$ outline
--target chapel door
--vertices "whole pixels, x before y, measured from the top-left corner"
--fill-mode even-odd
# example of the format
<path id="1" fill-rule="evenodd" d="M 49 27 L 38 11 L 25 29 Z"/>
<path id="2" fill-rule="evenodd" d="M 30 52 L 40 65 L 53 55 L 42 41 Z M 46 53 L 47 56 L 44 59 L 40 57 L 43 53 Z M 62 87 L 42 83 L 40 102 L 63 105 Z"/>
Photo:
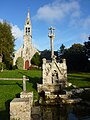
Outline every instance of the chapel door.
<path id="1" fill-rule="evenodd" d="M 25 63 L 25 69 L 28 69 L 29 67 L 29 60 L 26 60 Z"/>

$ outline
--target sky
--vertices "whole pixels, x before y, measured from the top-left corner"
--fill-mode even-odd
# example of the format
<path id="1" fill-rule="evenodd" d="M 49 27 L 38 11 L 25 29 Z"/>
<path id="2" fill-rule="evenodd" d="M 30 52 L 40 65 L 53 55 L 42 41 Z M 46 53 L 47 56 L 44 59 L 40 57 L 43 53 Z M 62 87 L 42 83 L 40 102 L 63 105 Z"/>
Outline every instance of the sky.
<path id="1" fill-rule="evenodd" d="M 55 31 L 54 47 L 55 50 L 59 50 L 60 47 L 63 43 L 66 48 L 73 46 L 72 45 L 72 44 L 77 43 L 83 44 L 84 42 L 88 40 L 88 36 L 90 35 L 90 0 L 1 0 L 0 3 L 0 22 L 5 21 L 7 21 L 12 27 L 12 32 L 16 39 L 15 44 L 15 50 L 17 50 L 22 46 L 23 42 L 23 31 L 25 22 L 27 15 L 28 9 L 30 10 L 30 14 L 32 26 L 32 40 L 33 44 L 37 49 L 41 50 L 50 49 L 50 40 L 48 36 L 48 28 L 52 26 L 55 28 Z"/>

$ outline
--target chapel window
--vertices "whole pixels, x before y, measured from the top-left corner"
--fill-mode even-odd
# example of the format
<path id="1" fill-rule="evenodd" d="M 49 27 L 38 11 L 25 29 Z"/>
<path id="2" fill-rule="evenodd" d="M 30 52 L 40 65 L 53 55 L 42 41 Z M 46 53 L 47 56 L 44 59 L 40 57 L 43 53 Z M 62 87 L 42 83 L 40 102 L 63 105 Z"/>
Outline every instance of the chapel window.
<path id="1" fill-rule="evenodd" d="M 27 32 L 27 26 L 26 29 L 26 36 L 27 34 L 28 30 Z"/>
<path id="2" fill-rule="evenodd" d="M 28 28 L 28 34 L 30 34 L 30 28 Z"/>

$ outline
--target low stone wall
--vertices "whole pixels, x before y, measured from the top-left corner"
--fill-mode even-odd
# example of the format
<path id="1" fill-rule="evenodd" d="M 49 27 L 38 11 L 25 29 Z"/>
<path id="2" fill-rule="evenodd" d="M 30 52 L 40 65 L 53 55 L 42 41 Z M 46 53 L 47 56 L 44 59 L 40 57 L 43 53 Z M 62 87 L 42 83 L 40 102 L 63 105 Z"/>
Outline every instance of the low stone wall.
<path id="1" fill-rule="evenodd" d="M 46 92 L 44 93 L 48 92 L 52 93 L 51 92 L 59 91 L 61 88 L 62 86 L 63 88 L 63 84 L 61 83 L 57 84 L 37 84 L 38 93 L 39 92 L 43 91 L 42 90 Z"/>
<path id="2" fill-rule="evenodd" d="M 14 98 L 10 103 L 10 120 L 31 120 L 31 111 L 33 103 L 33 92 L 21 92 L 20 94 L 20 98 Z"/>
<path id="3" fill-rule="evenodd" d="M 30 103 L 29 98 L 15 98 L 11 101 L 10 106 L 10 120 L 31 120 L 31 109 L 30 111 L 31 107 Z"/>

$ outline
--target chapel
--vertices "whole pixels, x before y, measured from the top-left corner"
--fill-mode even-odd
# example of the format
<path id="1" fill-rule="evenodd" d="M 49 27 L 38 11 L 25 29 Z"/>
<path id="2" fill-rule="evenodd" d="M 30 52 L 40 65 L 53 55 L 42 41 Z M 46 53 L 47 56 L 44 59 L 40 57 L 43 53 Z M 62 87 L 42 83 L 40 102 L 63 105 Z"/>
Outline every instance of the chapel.
<path id="1" fill-rule="evenodd" d="M 35 53 L 39 51 L 33 46 L 32 41 L 32 28 L 30 16 L 30 12 L 28 9 L 28 11 L 25 23 L 24 28 L 24 34 L 23 39 L 24 37 L 23 45 L 15 52 L 13 61 L 13 65 L 16 65 L 16 62 L 19 57 L 22 57 L 24 62 L 23 69 L 29 69 L 29 68 L 31 64 L 31 60 Z"/>

